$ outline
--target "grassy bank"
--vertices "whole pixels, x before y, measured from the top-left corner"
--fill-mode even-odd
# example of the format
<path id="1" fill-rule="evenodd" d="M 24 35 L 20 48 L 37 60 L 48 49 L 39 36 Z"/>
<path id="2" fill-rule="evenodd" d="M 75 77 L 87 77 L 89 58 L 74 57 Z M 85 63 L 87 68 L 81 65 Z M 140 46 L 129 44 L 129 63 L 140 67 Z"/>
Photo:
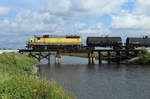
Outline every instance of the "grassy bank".
<path id="1" fill-rule="evenodd" d="M 62 55 L 65 56 L 72 56 L 76 57 L 87 58 L 88 56 L 88 54 L 83 54 L 85 53 L 81 54 L 77 54 L 67 53 Z"/>
<path id="2" fill-rule="evenodd" d="M 65 92 L 64 91 L 61 87 L 58 86 L 54 83 L 52 83 L 46 80 L 41 80 L 35 76 L 33 74 L 33 65 L 37 63 L 37 61 L 24 55 L 12 53 L 5 53 L 0 55 L 0 94 L 0 99 L 72 99 L 73 97 L 69 94 Z"/>
<path id="3" fill-rule="evenodd" d="M 88 58 L 88 54 L 84 53 L 80 54 L 75 54 L 70 53 L 66 54 L 62 54 L 66 56 L 71 56 L 84 58 Z M 97 60 L 98 58 L 98 52 L 94 52 L 94 53 L 96 57 Z M 102 55 L 107 55 L 107 52 L 102 52 Z"/>
<path id="4" fill-rule="evenodd" d="M 150 52 L 145 48 L 141 48 L 141 53 L 136 57 L 128 61 L 129 63 L 140 64 L 150 64 Z"/>
<path id="5" fill-rule="evenodd" d="M 133 59 L 123 61 L 122 63 L 126 63 L 137 64 L 150 64 L 150 53 L 147 49 L 143 47 L 142 49 L 141 47 L 141 53 L 138 53 L 140 54 L 136 57 L 132 58 Z M 88 57 L 88 54 L 73 54 L 67 53 L 69 54 L 62 54 L 68 56 L 72 56 L 86 58 Z M 96 56 L 96 59 L 98 59 L 98 53 L 96 52 L 94 52 Z M 107 53 L 106 52 L 102 52 L 103 55 L 107 55 Z M 123 55 L 126 53 L 121 53 Z M 114 54 L 115 56 L 115 53 L 111 53 Z"/>

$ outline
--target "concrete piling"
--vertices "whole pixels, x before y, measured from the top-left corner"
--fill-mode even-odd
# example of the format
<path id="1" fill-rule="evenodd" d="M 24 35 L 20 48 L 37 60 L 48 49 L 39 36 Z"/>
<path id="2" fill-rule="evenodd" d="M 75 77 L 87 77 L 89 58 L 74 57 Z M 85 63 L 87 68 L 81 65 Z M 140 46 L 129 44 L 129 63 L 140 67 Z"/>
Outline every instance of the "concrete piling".
<path id="1" fill-rule="evenodd" d="M 19 50 L 20 53 L 25 52 L 29 52 L 29 56 L 32 57 L 33 57 L 40 61 L 43 59 L 47 59 L 49 64 L 50 62 L 50 52 L 56 52 L 55 57 L 55 62 L 56 64 L 60 64 L 61 60 L 61 54 L 64 53 L 87 53 L 88 55 L 88 60 L 89 64 L 95 64 L 96 56 L 94 53 L 94 52 L 98 52 L 99 56 L 98 55 L 99 63 L 100 65 L 102 62 L 102 60 L 105 60 L 109 62 L 107 63 L 114 62 L 120 63 L 122 60 L 127 59 L 131 59 L 133 57 L 137 56 L 140 52 L 140 50 L 133 49 L 133 50 L 126 49 L 116 50 L 111 49 L 109 50 L 82 50 L 84 51 L 80 50 L 79 51 L 77 50 L 78 51 L 74 50 L 67 50 L 69 51 L 63 50 L 51 50 L 53 51 L 49 50 L 45 51 L 45 49 L 43 52 L 48 52 L 46 53 L 42 53 L 42 50 L 41 51 L 33 50 Z M 104 54 L 105 55 L 102 54 L 103 52 L 107 53 L 106 55 Z"/>
<path id="2" fill-rule="evenodd" d="M 120 64 L 121 58 L 120 51 L 116 51 L 116 61 L 119 65 Z"/>
<path id="3" fill-rule="evenodd" d="M 102 62 L 102 55 L 100 51 L 99 53 L 99 64 L 103 63 Z"/>
<path id="4" fill-rule="evenodd" d="M 112 52 L 108 51 L 108 64 L 112 63 L 111 62 L 111 53 Z"/>
<path id="5" fill-rule="evenodd" d="M 55 56 L 55 62 L 56 64 L 60 64 L 61 60 L 61 55 L 58 51 Z"/>
<path id="6" fill-rule="evenodd" d="M 93 52 L 88 54 L 89 64 L 95 64 L 95 54 Z"/>

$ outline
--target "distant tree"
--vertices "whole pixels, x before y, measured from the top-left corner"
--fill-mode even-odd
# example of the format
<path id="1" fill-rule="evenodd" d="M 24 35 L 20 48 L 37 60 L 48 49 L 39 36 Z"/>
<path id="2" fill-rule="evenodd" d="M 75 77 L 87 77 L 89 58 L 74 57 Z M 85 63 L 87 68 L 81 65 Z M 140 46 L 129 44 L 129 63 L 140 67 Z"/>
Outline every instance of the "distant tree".
<path id="1" fill-rule="evenodd" d="M 8 48 L 8 50 L 12 50 L 12 48 Z"/>

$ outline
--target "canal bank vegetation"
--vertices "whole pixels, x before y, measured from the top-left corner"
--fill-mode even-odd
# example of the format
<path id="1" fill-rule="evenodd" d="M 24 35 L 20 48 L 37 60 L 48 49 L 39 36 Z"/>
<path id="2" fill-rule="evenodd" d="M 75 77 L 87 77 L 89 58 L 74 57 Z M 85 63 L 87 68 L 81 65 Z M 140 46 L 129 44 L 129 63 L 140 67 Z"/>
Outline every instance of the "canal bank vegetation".
<path id="1" fill-rule="evenodd" d="M 141 53 L 138 53 L 140 54 L 136 57 L 129 60 L 128 59 L 128 63 L 141 64 L 150 64 L 150 53 L 147 49 L 143 47 L 142 49 L 141 47 Z"/>
<path id="2" fill-rule="evenodd" d="M 87 53 L 77 54 L 68 53 L 66 54 L 62 54 L 66 56 L 71 56 L 84 58 L 88 58 L 88 54 Z M 98 56 L 98 52 L 94 52 L 96 59 L 98 59 L 99 55 Z M 107 52 L 102 52 L 102 55 L 105 55 L 103 56 L 107 55 Z"/>
<path id="3" fill-rule="evenodd" d="M 123 60 L 121 63 L 137 64 L 150 64 L 150 52 L 144 47 L 143 47 L 139 50 L 141 50 L 137 57 L 135 57 L 131 59 L 127 60 Z M 68 56 L 72 56 L 84 58 L 88 58 L 88 54 L 85 53 L 81 54 L 73 54 L 70 53 L 66 54 L 62 54 Z M 96 57 L 97 60 L 98 58 L 98 52 L 94 52 L 94 53 Z M 102 55 L 105 55 L 103 56 L 107 55 L 107 52 L 102 52 Z M 122 56 L 123 54 L 123 56 L 127 54 L 123 53 L 121 53 Z M 110 53 L 113 55 L 115 55 L 115 53 Z M 133 52 L 130 52 L 130 54 L 133 54 Z"/>
<path id="4" fill-rule="evenodd" d="M 33 59 L 28 57 L 25 55 L 13 53 L 2 53 L 4 54 L 0 54 L 0 99 L 70 99 L 74 98 L 73 96 L 67 93 L 60 87 L 54 83 L 52 83 L 46 80 L 42 80 L 37 77 L 33 74 L 33 66 L 38 63 L 37 61 Z"/>

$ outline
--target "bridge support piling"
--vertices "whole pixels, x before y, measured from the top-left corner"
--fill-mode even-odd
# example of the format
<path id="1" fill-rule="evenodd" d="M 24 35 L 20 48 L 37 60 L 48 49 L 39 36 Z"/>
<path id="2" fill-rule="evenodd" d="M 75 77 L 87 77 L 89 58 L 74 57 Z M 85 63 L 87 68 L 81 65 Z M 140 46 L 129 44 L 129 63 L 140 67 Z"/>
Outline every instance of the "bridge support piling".
<path id="1" fill-rule="evenodd" d="M 56 64 L 60 64 L 61 60 L 60 62 L 61 58 L 61 55 L 59 51 L 58 51 L 55 56 L 55 62 Z"/>
<path id="2" fill-rule="evenodd" d="M 138 56 L 139 51 L 134 51 L 134 55 L 137 56 Z"/>
<path id="3" fill-rule="evenodd" d="M 27 49 L 23 50 L 19 50 L 19 53 L 29 52 L 29 57 L 31 57 L 35 58 L 40 61 L 43 59 L 47 59 L 49 64 L 50 62 L 50 52 L 56 52 L 55 58 L 55 62 L 58 64 L 60 64 L 61 60 L 61 53 L 87 53 L 88 55 L 88 60 L 89 64 L 95 64 L 95 56 L 94 52 L 98 52 L 99 56 L 98 55 L 99 60 L 99 64 L 101 64 L 103 59 L 108 61 L 108 63 L 112 62 L 116 61 L 114 62 L 121 63 L 119 62 L 126 59 L 130 59 L 136 56 L 138 56 L 139 53 L 143 53 L 138 49 L 115 49 L 117 50 L 111 49 L 107 50 L 106 48 L 106 50 L 102 50 L 88 49 L 79 49 L 81 50 L 71 49 L 73 50 L 67 49 L 61 50 L 56 49 L 42 50 L 38 50 Z M 106 55 L 102 55 L 102 52 L 106 52 L 108 54 Z M 116 53 L 116 55 L 112 54 L 115 53 Z M 44 52 L 46 53 L 41 53 Z"/>
<path id="4" fill-rule="evenodd" d="M 46 59 L 48 60 L 48 64 L 50 64 L 50 57 L 51 53 L 49 52 L 46 54 L 42 54 L 41 52 L 37 53 L 34 53 L 34 55 L 31 51 L 29 54 L 29 57 L 32 57 L 38 60 L 39 61 L 40 61 L 45 58 Z"/>
<path id="5" fill-rule="evenodd" d="M 51 55 L 49 51 L 47 56 L 48 62 L 49 65 L 50 63 L 50 55 Z"/>
<path id="6" fill-rule="evenodd" d="M 92 52 L 88 54 L 89 65 L 90 64 L 95 64 L 95 54 Z"/>
<path id="7" fill-rule="evenodd" d="M 41 58 L 40 54 L 38 57 L 38 61 L 40 62 Z"/>
<path id="8" fill-rule="evenodd" d="M 42 57 L 40 56 L 42 56 L 41 52 L 37 54 L 38 58 L 37 58 L 40 63 Z"/>
<path id="9" fill-rule="evenodd" d="M 126 57 L 129 58 L 130 56 L 129 52 L 130 51 L 126 50 Z"/>
<path id="10" fill-rule="evenodd" d="M 90 52 L 88 55 L 88 63 L 91 64 L 92 62 L 91 61 Z"/>
<path id="11" fill-rule="evenodd" d="M 59 56 L 60 57 L 56 56 L 55 57 L 55 62 L 56 64 L 60 64 L 61 57 Z"/>
<path id="12" fill-rule="evenodd" d="M 99 64 L 103 63 L 102 62 L 102 56 L 101 52 L 98 52 L 99 56 Z"/>
<path id="13" fill-rule="evenodd" d="M 57 56 L 55 56 L 55 64 L 57 64 L 58 60 Z"/>
<path id="14" fill-rule="evenodd" d="M 32 53 L 30 51 L 28 56 L 31 57 L 32 57 Z"/>
<path id="15" fill-rule="evenodd" d="M 111 53 L 112 52 L 108 51 L 108 62 L 110 65 L 111 61 Z"/>
<path id="16" fill-rule="evenodd" d="M 95 56 L 93 56 L 92 59 L 92 64 L 95 64 Z"/>
<path id="17" fill-rule="evenodd" d="M 121 51 L 116 51 L 116 61 L 119 65 L 121 60 L 120 52 Z"/>

